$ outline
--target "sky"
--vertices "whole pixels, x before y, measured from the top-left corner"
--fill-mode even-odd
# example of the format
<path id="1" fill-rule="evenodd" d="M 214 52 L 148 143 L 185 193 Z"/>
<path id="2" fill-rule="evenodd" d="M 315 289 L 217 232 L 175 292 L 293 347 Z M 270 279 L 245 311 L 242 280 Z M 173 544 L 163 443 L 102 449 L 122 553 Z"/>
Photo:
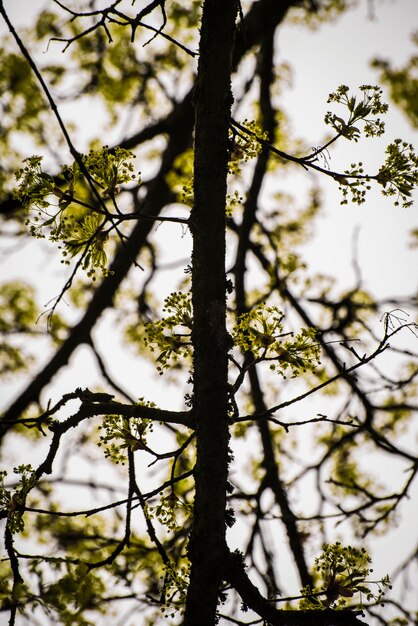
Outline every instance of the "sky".
<path id="1" fill-rule="evenodd" d="M 370 60 L 375 56 L 391 58 L 399 65 L 406 60 L 411 52 L 410 34 L 418 24 L 418 10 L 415 0 L 374 0 L 374 2 L 362 2 L 358 10 L 350 11 L 335 23 L 323 25 L 315 34 L 295 24 L 280 29 L 277 44 L 277 63 L 288 62 L 292 68 L 291 86 L 285 90 L 281 99 L 289 116 L 295 136 L 303 138 L 309 144 L 318 145 L 327 130 L 323 122 L 324 115 L 329 106 L 326 102 L 328 94 L 343 82 L 354 91 L 362 84 L 377 84 L 377 72 L 370 67 Z M 365 287 L 370 288 L 379 296 L 407 293 L 418 285 L 412 269 L 417 266 L 418 252 L 408 248 L 409 232 L 416 224 L 416 206 L 408 210 L 393 207 L 390 199 L 384 199 L 377 189 L 372 190 L 366 205 L 340 206 L 340 198 L 336 183 L 330 179 L 321 182 L 325 195 L 325 209 L 317 224 L 316 235 L 305 251 L 309 265 L 325 273 L 332 267 L 341 276 L 353 276 L 353 232 L 359 230 L 358 249 Z M 343 169 L 348 163 L 362 160 L 372 173 L 376 172 L 383 159 L 384 150 L 389 141 L 398 136 L 418 145 L 418 133 L 412 131 L 402 113 L 392 105 L 386 121 L 387 132 L 382 139 L 359 145 L 344 141 L 332 152 L 330 165 L 335 169 Z M 31 12 L 45 3 L 26 0 L 5 1 L 6 8 L 18 26 L 28 22 Z M 90 129 L 97 129 L 97 110 L 90 112 L 80 103 L 71 110 L 63 109 L 72 118 L 80 118 L 80 109 L 86 121 L 85 143 Z M 15 257 L 12 263 L 5 267 L 5 274 L 17 275 L 23 269 Z M 57 46 L 49 57 L 60 53 Z M 35 246 L 29 244 L 31 256 Z M 26 261 L 23 255 L 22 266 L 26 268 Z M 287 182 L 291 190 L 292 178 Z"/>
<path id="2" fill-rule="evenodd" d="M 355 11 L 347 13 L 335 24 L 322 26 L 317 33 L 309 34 L 309 51 L 304 44 L 307 32 L 290 27 L 283 28 L 278 39 L 281 56 L 295 67 L 294 84 L 285 98 L 287 110 L 291 111 L 294 119 L 294 128 L 304 137 L 310 137 L 312 145 L 316 145 L 323 129 L 320 124 L 327 109 L 326 97 L 342 83 L 348 85 L 353 91 L 362 84 L 378 84 L 378 75 L 370 66 L 370 60 L 377 56 L 393 60 L 395 65 L 402 65 L 411 53 L 410 33 L 418 29 L 418 4 L 413 0 L 387 0 L 373 3 L 375 15 L 372 19 L 366 2 Z M 325 273 L 330 267 L 337 268 L 339 276 L 351 272 L 352 246 L 352 233 L 356 226 L 360 229 L 358 248 L 365 286 L 381 296 L 407 293 L 417 287 L 417 251 L 408 250 L 409 232 L 417 223 L 417 206 L 408 210 L 393 207 L 390 199 L 383 198 L 378 191 L 371 194 L 366 205 L 340 206 L 338 192 L 333 181 L 326 182 L 326 215 L 320 222 L 315 240 L 310 247 L 310 262 L 315 262 Z M 412 131 L 403 113 L 391 105 L 386 120 L 386 134 L 379 140 L 372 140 L 359 146 L 350 142 L 341 142 L 331 157 L 331 167 L 337 169 L 347 163 L 363 161 L 367 171 L 377 172 L 386 145 L 396 137 L 400 137 L 417 146 L 418 133 Z M 303 106 L 308 100 L 309 106 Z"/>
<path id="3" fill-rule="evenodd" d="M 282 100 L 291 120 L 294 134 L 317 146 L 326 132 L 323 117 L 328 108 L 327 95 L 342 83 L 349 85 L 354 91 L 362 84 L 377 84 L 378 75 L 370 66 L 370 60 L 376 56 L 389 58 L 399 65 L 406 61 L 413 49 L 410 42 L 410 34 L 418 28 L 418 0 L 376 0 L 372 2 L 362 2 L 358 8 L 331 24 L 323 26 L 314 34 L 296 25 L 285 26 L 280 31 L 277 43 L 277 63 L 288 62 L 292 68 L 292 83 L 284 92 Z M 359 207 L 355 205 L 341 206 L 337 185 L 332 181 L 324 181 L 325 210 L 318 220 L 314 239 L 304 247 L 304 258 L 314 270 L 335 274 L 342 287 L 351 288 L 356 281 L 353 266 L 353 239 L 355 231 L 359 231 L 357 248 L 362 272 L 363 286 L 381 297 L 411 294 L 417 287 L 418 251 L 408 248 L 409 231 L 417 225 L 417 208 L 405 209 L 392 206 L 391 201 L 373 192 L 366 204 Z M 29 243 L 17 254 L 9 255 L 10 242 L 0 242 L 0 281 L 10 280 L 18 277 L 40 279 L 41 301 L 45 303 L 58 294 L 63 282 L 61 268 L 48 268 L 49 281 L 44 280 L 44 270 L 55 257 L 44 247 L 40 250 L 37 241 Z M 374 171 L 378 170 L 386 144 L 398 136 L 418 146 L 418 133 L 412 130 L 403 114 L 392 105 L 386 121 L 387 133 L 382 140 L 370 140 L 364 157 L 364 143 L 358 146 L 345 142 L 332 152 L 331 161 L 333 169 L 361 159 Z M 376 550 L 376 571 L 385 567 L 385 562 L 400 551 L 406 555 L 411 546 L 418 494 L 408 506 L 405 523 L 391 535 L 391 540 L 375 540 L 381 547 Z M 79 385 L 88 385 L 95 377 L 95 364 L 87 349 L 82 347 L 71 359 L 70 366 L 55 379 L 54 388 L 56 396 Z M 113 335 L 110 318 L 105 317 L 99 331 L 111 346 L 105 358 L 111 371 L 117 371 L 119 356 L 129 360 L 123 384 L 130 390 L 136 391 L 139 371 L 134 355 L 130 356 Z M 46 3 L 31 0 L 5 0 L 4 5 L 18 27 L 28 22 L 31 12 Z M 146 383 L 150 399 L 157 400 L 161 393 L 160 382 L 152 376 L 152 366 L 141 365 L 141 375 L 150 381 Z M 3 407 L 25 382 L 10 382 L 1 390 Z M 166 242 L 181 236 L 179 226 L 164 227 Z M 87 124 L 96 123 L 92 116 Z M 185 236 L 184 245 L 190 246 Z M 0 24 L 0 33 L 5 31 Z"/>

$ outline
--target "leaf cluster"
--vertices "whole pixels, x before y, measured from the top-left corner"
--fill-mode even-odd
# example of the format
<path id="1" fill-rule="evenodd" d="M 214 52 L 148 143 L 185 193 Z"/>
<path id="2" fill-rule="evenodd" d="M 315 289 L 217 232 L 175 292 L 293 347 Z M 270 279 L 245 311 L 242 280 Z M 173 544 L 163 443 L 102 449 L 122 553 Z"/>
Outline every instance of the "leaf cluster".
<path id="1" fill-rule="evenodd" d="M 390 582 L 387 576 L 375 583 L 378 589 L 377 593 L 371 592 L 367 578 L 372 569 L 370 569 L 371 559 L 365 548 L 358 549 L 352 546 L 343 546 L 339 541 L 334 544 L 323 544 L 321 555 L 315 559 L 316 572 L 320 582 L 312 590 L 309 585 L 300 591 L 304 597 L 300 604 L 301 609 L 322 609 L 331 608 L 340 609 L 345 607 L 347 603 L 356 593 L 360 594 L 360 607 L 362 604 L 362 596 L 364 595 L 367 601 L 381 602 L 385 588 L 390 587 Z"/>
<path id="2" fill-rule="evenodd" d="M 328 99 L 328 103 L 338 103 L 348 108 L 349 115 L 346 120 L 329 111 L 325 115 L 325 124 L 329 125 L 336 131 L 338 135 L 357 142 L 361 134 L 360 128 L 355 125 L 362 122 L 364 137 L 380 137 L 384 132 L 384 122 L 377 116 L 386 113 L 389 106 L 381 101 L 382 91 L 379 87 L 370 85 L 363 85 L 359 87 L 363 97 L 362 101 L 358 101 L 356 96 L 349 95 L 349 87 L 345 85 L 340 85 L 337 90 L 329 95 Z"/>
<path id="3" fill-rule="evenodd" d="M 32 235 L 38 238 L 48 237 L 53 242 L 60 242 L 63 250 L 64 263 L 69 264 L 69 259 L 80 255 L 83 269 L 93 278 L 98 267 L 106 274 L 107 257 L 104 247 L 110 229 L 104 230 L 107 223 L 116 214 L 121 215 L 114 197 L 121 191 L 121 186 L 134 181 L 140 185 L 140 175 L 135 173 L 132 161 L 136 156 L 131 152 L 119 147 L 111 150 L 105 145 L 100 151 L 91 150 L 87 155 L 81 155 L 71 166 L 63 165 L 59 174 L 52 176 L 42 170 L 43 157 L 35 155 L 24 160 L 25 166 L 17 170 L 16 178 L 19 183 L 15 195 L 29 213 L 27 221 Z M 94 194 L 93 200 L 85 201 L 89 188 Z M 107 201 L 111 203 L 109 208 Z"/>
<path id="4" fill-rule="evenodd" d="M 394 203 L 396 207 L 400 204 L 405 208 L 409 208 L 413 203 L 411 199 L 412 193 L 418 184 L 418 157 L 412 145 L 398 138 L 393 141 L 386 149 L 387 158 L 375 179 L 382 185 L 383 189 L 382 194 L 385 196 L 396 196 Z"/>
<path id="5" fill-rule="evenodd" d="M 316 330 L 312 328 L 303 328 L 300 333 L 284 332 L 283 320 L 284 316 L 275 306 L 258 305 L 248 312 L 239 316 L 231 334 L 235 345 L 239 347 L 245 352 L 250 352 L 258 362 L 263 361 L 269 362 L 270 369 L 285 377 L 288 369 L 293 378 L 309 370 L 314 370 L 320 363 L 320 347 L 316 340 Z M 284 341 L 285 337 L 292 338 Z"/>
<path id="6" fill-rule="evenodd" d="M 123 465 L 127 462 L 127 450 L 134 451 L 146 449 L 147 441 L 147 436 L 153 429 L 153 422 L 147 419 L 133 418 L 128 419 L 123 416 L 117 415 L 105 415 L 99 428 L 102 433 L 100 436 L 98 445 L 104 449 L 104 455 L 115 463 Z M 142 397 L 138 403 L 141 406 L 155 407 L 155 403 L 145 401 Z"/>
<path id="7" fill-rule="evenodd" d="M 168 532 L 178 532 L 185 526 L 190 527 L 191 518 L 193 509 L 191 505 L 179 498 L 172 489 L 167 496 L 161 496 L 157 505 L 147 506 L 147 511 L 154 517 L 166 528 Z"/>
<path id="8" fill-rule="evenodd" d="M 180 359 L 186 359 L 190 358 L 192 351 L 191 336 L 193 320 L 192 312 L 191 293 L 173 292 L 164 300 L 163 312 L 169 314 L 160 320 L 155 322 L 150 322 L 145 325 L 145 330 L 144 343 L 154 353 L 157 349 L 159 353 L 156 360 L 157 366 L 157 371 L 161 374 L 168 368 L 176 365 Z"/>
<path id="9" fill-rule="evenodd" d="M 242 164 L 254 159 L 261 152 L 263 143 L 268 141 L 268 133 L 262 129 L 256 121 L 245 118 L 241 123 L 242 131 L 235 126 L 231 127 L 229 132 L 230 146 L 230 156 L 228 166 L 228 170 L 229 174 L 236 175 L 240 174 L 242 170 Z"/>
<path id="10" fill-rule="evenodd" d="M 4 480 L 7 475 L 7 471 L 0 471 L 0 510 L 7 519 L 7 523 L 8 527 L 12 533 L 20 532 L 24 530 L 24 522 L 23 517 L 26 498 L 28 494 L 36 482 L 37 478 L 35 473 L 30 464 L 22 464 L 13 469 L 14 474 L 20 476 L 18 486 L 13 489 L 8 489 L 5 485 Z"/>

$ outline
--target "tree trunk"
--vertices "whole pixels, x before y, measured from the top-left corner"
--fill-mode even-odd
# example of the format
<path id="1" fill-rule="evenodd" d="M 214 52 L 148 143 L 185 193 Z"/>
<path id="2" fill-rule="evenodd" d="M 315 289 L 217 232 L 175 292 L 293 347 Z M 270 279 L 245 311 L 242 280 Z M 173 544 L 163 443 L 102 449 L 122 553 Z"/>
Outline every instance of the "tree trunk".
<path id="1" fill-rule="evenodd" d="M 191 218 L 193 249 L 192 293 L 194 317 L 193 335 L 194 353 L 194 392 L 193 405 L 196 422 L 197 456 L 195 471 L 195 487 L 194 524 L 189 549 L 191 564 L 190 584 L 186 604 L 185 625 L 214 626 L 225 552 L 225 513 L 228 470 L 228 338 L 226 329 L 225 226 L 225 204 L 227 184 L 228 144 L 228 131 L 232 99 L 230 81 L 235 23 L 238 5 L 237 0 L 206 0 L 203 9 L 198 73 L 195 91 L 195 109 L 194 205 Z"/>

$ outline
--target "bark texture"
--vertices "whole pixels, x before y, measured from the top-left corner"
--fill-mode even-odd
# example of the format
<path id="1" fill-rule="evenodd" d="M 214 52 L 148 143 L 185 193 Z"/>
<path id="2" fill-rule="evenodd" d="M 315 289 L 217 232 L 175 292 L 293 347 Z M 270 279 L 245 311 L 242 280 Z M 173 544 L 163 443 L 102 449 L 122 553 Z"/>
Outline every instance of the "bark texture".
<path id="1" fill-rule="evenodd" d="M 232 99 L 230 81 L 237 2 L 220 0 L 206 0 L 203 10 L 198 74 L 195 91 L 195 127 L 194 204 L 191 221 L 193 237 L 193 297 L 194 319 L 193 337 L 194 349 L 194 411 L 196 423 L 197 457 L 195 472 L 195 521 L 190 544 L 191 576 L 186 608 L 185 625 L 214 625 L 225 552 L 225 515 L 228 468 L 228 408 L 227 361 L 228 350 L 226 326 L 225 229 L 225 203 L 227 183 L 228 147 L 228 131 Z"/>

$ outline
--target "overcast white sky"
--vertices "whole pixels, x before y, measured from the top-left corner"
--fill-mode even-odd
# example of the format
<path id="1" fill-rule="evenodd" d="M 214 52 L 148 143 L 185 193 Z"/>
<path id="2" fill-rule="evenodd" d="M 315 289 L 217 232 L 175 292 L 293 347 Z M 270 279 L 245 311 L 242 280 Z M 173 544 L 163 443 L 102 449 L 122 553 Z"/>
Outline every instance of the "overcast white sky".
<path id="1" fill-rule="evenodd" d="M 370 59 L 377 56 L 394 60 L 396 64 L 402 64 L 411 54 L 410 34 L 418 28 L 418 3 L 414 0 L 384 0 L 371 3 L 375 10 L 375 18 L 370 19 L 366 1 L 355 11 L 348 13 L 335 24 L 323 26 L 317 33 L 309 34 L 299 29 L 287 27 L 281 31 L 279 45 L 282 57 L 295 67 L 294 87 L 284 99 L 294 118 L 294 128 L 304 137 L 308 137 L 315 146 L 322 127 L 318 124 L 329 107 L 326 103 L 327 95 L 342 83 L 354 89 L 362 84 L 377 84 L 377 74 L 369 65 Z M 351 233 L 357 224 L 360 228 L 359 254 L 366 287 L 371 288 L 381 296 L 407 293 L 417 287 L 417 253 L 407 249 L 408 231 L 417 224 L 417 207 L 407 210 L 393 207 L 391 201 L 382 197 L 378 190 L 370 195 L 368 203 L 359 207 L 355 205 L 341 206 L 333 181 L 327 181 L 326 219 L 321 220 L 317 238 L 310 248 L 310 259 L 326 273 L 332 267 L 340 274 L 350 271 Z M 386 133 L 380 141 L 371 140 L 360 145 L 342 141 L 332 157 L 332 168 L 343 167 L 347 163 L 363 161 L 366 167 L 370 163 L 370 171 L 375 172 L 384 159 L 383 153 L 387 144 L 398 136 L 418 147 L 418 133 L 412 131 L 403 114 L 391 106 L 386 119 Z"/>
<path id="2" fill-rule="evenodd" d="M 292 121 L 294 133 L 317 146 L 326 130 L 323 124 L 327 95 L 343 82 L 355 90 L 360 84 L 377 84 L 377 74 L 369 66 L 369 60 L 375 56 L 386 57 L 401 65 L 413 51 L 410 41 L 411 32 L 418 29 L 418 0 L 376 0 L 369 3 L 365 2 L 333 24 L 322 26 L 315 34 L 299 26 L 286 26 L 280 30 L 278 42 L 278 62 L 288 61 L 293 69 L 293 83 L 284 96 L 283 101 Z M 304 258 L 315 270 L 337 275 L 341 286 L 352 287 L 355 281 L 352 266 L 352 233 L 359 226 L 359 262 L 362 269 L 365 287 L 382 297 L 412 293 L 417 286 L 418 251 L 407 249 L 408 232 L 417 225 L 417 206 L 407 210 L 395 207 L 378 193 L 372 193 L 368 202 L 360 207 L 351 205 L 341 207 L 337 187 L 332 180 L 324 183 L 326 205 L 324 216 L 319 219 L 316 238 L 304 249 Z M 19 254 L 1 254 L 10 245 L 0 240 L 0 281 L 21 278 L 40 282 L 43 303 L 57 295 L 63 283 L 61 268 L 47 270 L 51 280 L 45 280 L 47 260 L 57 258 L 39 250 L 39 241 L 30 242 Z M 384 147 L 394 138 L 399 136 L 418 147 L 418 132 L 412 131 L 403 115 L 392 105 L 386 120 L 387 133 L 382 140 L 355 145 L 345 142 L 331 155 L 333 170 L 360 159 L 375 172 L 384 158 Z M 71 360 L 72 366 L 56 378 L 55 391 L 57 395 L 94 380 L 92 359 L 83 347 Z M 390 540 L 382 540 L 381 549 L 376 551 L 376 573 L 384 566 L 389 554 L 409 551 L 414 533 L 414 505 L 410 504 L 406 522 Z M 17 24 L 27 23 L 28 14 L 46 3 L 32 0 L 4 0 L 6 9 Z M 118 356 L 122 352 L 105 319 L 102 331 L 111 345 L 110 367 L 117 371 Z M 126 369 L 123 384 L 137 395 L 138 370 L 132 357 L 132 367 Z M 155 380 L 149 367 L 148 398 L 157 400 L 161 394 L 161 380 Z M 3 406 L 24 382 L 9 382 L 2 390 Z M 167 228 L 167 241 L 182 237 L 179 230 Z M 375 18 L 370 18 L 371 8 Z"/>
<path id="3" fill-rule="evenodd" d="M 418 28 L 418 5 L 416 0 L 375 0 L 371 2 L 363 1 L 355 11 L 350 11 L 335 23 L 323 25 L 315 34 L 299 26 L 286 26 L 280 30 L 277 45 L 277 61 L 288 62 L 293 69 L 292 86 L 284 91 L 282 101 L 292 122 L 294 133 L 312 145 L 318 145 L 327 130 L 323 123 L 324 114 L 329 107 L 326 102 L 328 94 L 343 82 L 355 91 L 360 84 L 377 83 L 377 73 L 369 67 L 369 60 L 375 56 L 383 56 L 402 64 L 413 51 L 409 35 Z M 340 276 L 352 276 L 352 232 L 357 225 L 360 229 L 359 252 L 365 286 L 381 296 L 408 293 L 417 286 L 416 272 L 418 253 L 407 248 L 408 232 L 416 223 L 417 206 L 409 210 L 393 207 L 390 199 L 384 199 L 377 189 L 369 194 L 369 202 L 359 207 L 355 205 L 340 206 L 340 197 L 334 180 L 323 180 L 326 201 L 324 214 L 318 221 L 317 235 L 305 252 L 307 262 L 317 269 L 327 273 L 330 269 Z M 373 174 L 384 160 L 384 150 L 389 141 L 399 136 L 417 145 L 418 132 L 412 132 L 403 114 L 392 106 L 386 118 L 387 134 L 380 140 L 370 140 L 357 145 L 343 140 L 332 154 L 332 169 L 342 169 L 350 163 L 362 160 Z M 27 23 L 31 13 L 46 3 L 29 0 L 5 0 L 5 6 L 18 25 Z M 15 256 L 11 264 L 7 263 L 0 270 L 2 275 L 26 274 L 27 258 L 22 255 L 22 267 Z M 84 110 L 87 132 L 97 127 L 97 111 Z M 29 247 L 32 258 L 39 241 Z M 55 295 L 53 291 L 45 294 L 46 299 Z M 57 47 L 52 54 L 61 55 Z"/>

